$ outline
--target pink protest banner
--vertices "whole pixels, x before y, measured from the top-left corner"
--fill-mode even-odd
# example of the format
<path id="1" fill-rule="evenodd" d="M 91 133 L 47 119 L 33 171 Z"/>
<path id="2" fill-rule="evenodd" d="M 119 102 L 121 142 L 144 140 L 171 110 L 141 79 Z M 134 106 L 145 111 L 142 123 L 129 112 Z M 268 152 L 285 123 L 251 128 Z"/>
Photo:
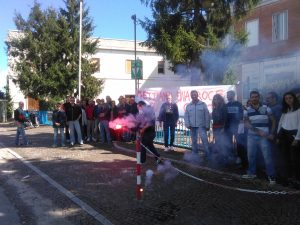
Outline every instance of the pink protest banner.
<path id="1" fill-rule="evenodd" d="M 195 89 L 198 93 L 200 100 L 206 103 L 210 112 L 212 111 L 212 99 L 215 94 L 220 94 L 226 101 L 226 95 L 227 91 L 231 90 L 235 90 L 235 85 L 218 85 L 216 86 L 194 86 L 180 87 L 175 89 L 173 88 L 150 88 L 140 89 L 137 94 L 137 100 L 144 100 L 148 103 L 153 106 L 157 116 L 158 114 L 162 103 L 166 102 L 168 94 L 171 94 L 173 98 L 173 101 L 177 103 L 179 111 L 179 116 L 183 116 L 185 111 L 186 105 L 191 102 L 190 92 Z"/>

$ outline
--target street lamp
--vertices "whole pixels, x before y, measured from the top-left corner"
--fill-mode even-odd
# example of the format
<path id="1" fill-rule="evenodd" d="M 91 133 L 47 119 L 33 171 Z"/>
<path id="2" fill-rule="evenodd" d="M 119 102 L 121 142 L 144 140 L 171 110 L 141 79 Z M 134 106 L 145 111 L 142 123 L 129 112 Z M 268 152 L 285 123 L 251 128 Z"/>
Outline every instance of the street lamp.
<path id="1" fill-rule="evenodd" d="M 78 98 L 80 101 L 81 97 L 81 53 L 82 55 L 81 51 L 81 47 L 82 43 L 81 44 L 82 38 L 82 6 L 83 0 L 80 0 L 80 11 L 79 15 L 80 13 L 79 35 L 79 62 L 78 79 Z"/>
<path id="2" fill-rule="evenodd" d="M 136 16 L 135 14 L 131 16 L 131 18 L 134 22 L 134 68 L 135 72 L 134 70 L 135 78 L 135 95 L 137 96 L 138 89 L 137 74 L 137 66 L 136 62 L 137 58 L 136 53 Z"/>

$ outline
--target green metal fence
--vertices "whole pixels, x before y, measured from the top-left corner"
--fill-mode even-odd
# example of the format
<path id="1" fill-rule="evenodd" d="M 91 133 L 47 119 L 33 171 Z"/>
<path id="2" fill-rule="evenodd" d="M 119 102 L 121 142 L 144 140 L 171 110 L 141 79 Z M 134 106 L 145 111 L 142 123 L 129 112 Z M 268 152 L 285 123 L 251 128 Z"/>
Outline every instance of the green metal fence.
<path id="1" fill-rule="evenodd" d="M 175 129 L 175 134 L 174 145 L 176 146 L 190 149 L 192 145 L 190 130 L 186 128 L 184 122 L 183 118 L 180 118 Z M 164 144 L 163 126 L 156 125 L 156 137 L 154 141 L 156 143 L 160 144 Z M 208 134 L 209 143 L 213 141 L 212 131 L 209 131 Z M 198 142 L 201 146 L 201 141 L 200 137 L 197 138 L 199 138 Z"/>

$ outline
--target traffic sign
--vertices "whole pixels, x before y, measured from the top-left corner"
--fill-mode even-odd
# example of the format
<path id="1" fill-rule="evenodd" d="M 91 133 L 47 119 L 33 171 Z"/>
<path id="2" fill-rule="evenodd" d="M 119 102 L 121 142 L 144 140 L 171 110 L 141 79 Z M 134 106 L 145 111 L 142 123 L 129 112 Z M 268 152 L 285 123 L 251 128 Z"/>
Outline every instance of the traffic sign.
<path id="1" fill-rule="evenodd" d="M 132 60 L 131 63 L 131 79 L 143 79 L 143 63 L 142 61 L 138 59 L 138 61 L 137 59 L 135 63 L 135 60 Z"/>

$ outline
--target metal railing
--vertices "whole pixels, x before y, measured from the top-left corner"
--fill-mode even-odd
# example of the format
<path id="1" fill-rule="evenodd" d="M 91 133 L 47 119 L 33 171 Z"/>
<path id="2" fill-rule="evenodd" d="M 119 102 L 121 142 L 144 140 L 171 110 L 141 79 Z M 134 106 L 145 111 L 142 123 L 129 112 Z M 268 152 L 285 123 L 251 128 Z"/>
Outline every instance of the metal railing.
<path id="1" fill-rule="evenodd" d="M 175 131 L 174 145 L 178 147 L 181 147 L 190 149 L 192 145 L 190 129 L 186 128 L 184 123 L 184 119 L 182 117 L 180 118 L 179 118 Z M 164 144 L 164 136 L 163 127 L 157 124 L 156 127 L 156 137 L 154 140 L 154 142 L 160 144 Z M 212 130 L 211 130 L 207 132 L 209 142 L 212 142 L 213 140 Z M 200 143 L 200 150 L 201 148 L 201 140 L 199 135 L 198 140 L 199 138 L 198 143 Z"/>

